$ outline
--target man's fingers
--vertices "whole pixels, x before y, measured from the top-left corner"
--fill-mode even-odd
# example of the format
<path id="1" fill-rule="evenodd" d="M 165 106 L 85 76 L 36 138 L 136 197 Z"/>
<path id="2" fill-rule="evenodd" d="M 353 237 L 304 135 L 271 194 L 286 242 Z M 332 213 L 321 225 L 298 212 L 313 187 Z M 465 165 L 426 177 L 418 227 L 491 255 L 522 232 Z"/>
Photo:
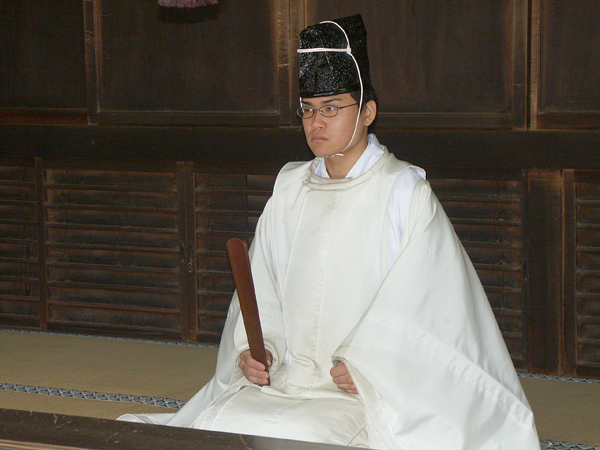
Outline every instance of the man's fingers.
<path id="1" fill-rule="evenodd" d="M 250 382 L 261 385 L 265 385 L 268 384 L 269 376 L 268 372 L 265 369 L 264 365 L 251 357 L 249 349 L 240 354 L 240 361 L 238 365 L 241 370 L 243 374 Z"/>
<path id="2" fill-rule="evenodd" d="M 246 350 L 240 354 L 240 364 L 243 362 L 248 366 L 261 371 L 265 371 L 266 369 L 264 365 L 260 362 L 254 359 L 251 355 L 250 350 Z M 272 365 L 272 360 L 273 358 L 271 353 L 267 349 L 267 365 L 270 366 Z"/>
<path id="3" fill-rule="evenodd" d="M 252 357 L 249 350 L 246 350 L 240 354 L 240 367 L 243 369 L 242 365 L 244 365 L 251 368 L 262 371 L 266 369 L 265 368 L 264 365 L 253 358 Z"/>
<path id="4" fill-rule="evenodd" d="M 333 379 L 334 383 L 338 385 L 343 384 L 353 384 L 353 380 L 352 380 L 351 376 L 347 375 L 343 375 L 345 376 L 333 377 Z"/>
<path id="5" fill-rule="evenodd" d="M 352 383 L 350 384 L 337 384 L 337 387 L 342 390 L 346 392 L 354 394 L 358 394 L 358 392 L 354 384 Z"/>
<path id="6" fill-rule="evenodd" d="M 268 382 L 268 374 L 264 373 L 253 374 L 251 373 L 245 373 L 246 378 L 251 382 L 257 384 L 262 385 L 266 385 Z"/>
<path id="7" fill-rule="evenodd" d="M 245 365 L 240 364 L 240 368 L 245 377 L 252 383 L 261 384 L 268 384 L 269 376 L 268 372 L 264 371 L 257 370 Z"/>
<path id="8" fill-rule="evenodd" d="M 330 374 L 334 382 L 338 388 L 346 392 L 354 394 L 358 394 L 356 387 L 352 378 L 347 368 L 343 363 L 339 363 L 330 370 Z"/>

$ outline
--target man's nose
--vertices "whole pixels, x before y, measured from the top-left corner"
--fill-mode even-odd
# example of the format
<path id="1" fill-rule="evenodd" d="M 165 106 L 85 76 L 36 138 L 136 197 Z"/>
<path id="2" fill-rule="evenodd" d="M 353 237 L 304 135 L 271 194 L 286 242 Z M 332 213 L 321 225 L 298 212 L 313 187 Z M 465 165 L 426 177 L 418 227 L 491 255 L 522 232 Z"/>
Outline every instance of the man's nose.
<path id="1" fill-rule="evenodd" d="M 314 113 L 313 117 L 310 119 L 312 120 L 311 125 L 314 128 L 324 128 L 326 127 L 326 123 L 325 118 L 319 111 L 320 110 L 316 110 Z"/>

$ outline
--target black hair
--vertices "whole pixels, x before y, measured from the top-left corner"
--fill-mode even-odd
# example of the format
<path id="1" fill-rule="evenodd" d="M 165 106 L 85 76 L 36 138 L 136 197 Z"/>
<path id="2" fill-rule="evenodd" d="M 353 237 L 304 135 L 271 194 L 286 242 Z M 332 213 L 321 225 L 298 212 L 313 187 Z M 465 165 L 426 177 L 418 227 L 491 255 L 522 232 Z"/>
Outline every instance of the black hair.
<path id="1" fill-rule="evenodd" d="M 362 110 L 368 102 L 372 100 L 378 105 L 377 95 L 374 88 L 369 84 L 368 84 L 363 87 Z M 358 103 L 360 103 L 360 91 L 356 91 L 350 92 L 350 94 L 354 100 Z"/>

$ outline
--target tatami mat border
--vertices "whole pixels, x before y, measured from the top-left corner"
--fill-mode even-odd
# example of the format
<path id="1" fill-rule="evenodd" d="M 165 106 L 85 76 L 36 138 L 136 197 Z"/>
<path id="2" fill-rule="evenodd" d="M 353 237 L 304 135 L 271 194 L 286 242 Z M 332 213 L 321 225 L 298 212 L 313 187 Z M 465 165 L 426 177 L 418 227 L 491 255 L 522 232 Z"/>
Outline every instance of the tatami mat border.
<path id="1" fill-rule="evenodd" d="M 74 398 L 91 400 L 127 402 L 140 403 L 155 406 L 179 409 L 183 407 L 187 402 L 185 401 L 159 397 L 137 396 L 132 395 L 94 392 L 59 388 L 13 384 L 5 383 L 0 382 L 0 390 L 25 393 L 46 395 L 57 397 Z"/>
<path id="2" fill-rule="evenodd" d="M 560 376 L 549 375 L 541 374 L 534 374 L 526 372 L 518 372 L 518 376 L 524 378 L 548 379 L 552 380 L 567 381 L 572 382 L 583 383 L 600 384 L 600 379 L 596 379 L 580 377 Z"/>
<path id="3" fill-rule="evenodd" d="M 580 444 L 575 444 L 556 441 L 540 440 L 540 444 L 546 445 L 547 450 L 574 450 L 572 449 L 581 450 L 600 450 L 600 447 L 593 446 Z"/>

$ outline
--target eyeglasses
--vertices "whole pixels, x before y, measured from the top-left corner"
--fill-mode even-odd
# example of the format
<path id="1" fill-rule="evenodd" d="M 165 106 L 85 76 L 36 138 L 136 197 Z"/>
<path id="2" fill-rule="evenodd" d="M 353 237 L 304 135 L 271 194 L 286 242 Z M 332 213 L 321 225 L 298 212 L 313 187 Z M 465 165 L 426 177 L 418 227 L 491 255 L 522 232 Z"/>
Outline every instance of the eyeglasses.
<path id="1" fill-rule="evenodd" d="M 327 105 L 317 109 L 314 109 L 309 107 L 303 106 L 297 109 L 296 111 L 298 115 L 301 119 L 310 119 L 314 114 L 317 110 L 322 116 L 330 118 L 336 116 L 338 113 L 339 109 L 341 109 L 356 105 L 358 105 L 358 103 L 348 105 L 339 107 L 334 105 Z"/>

